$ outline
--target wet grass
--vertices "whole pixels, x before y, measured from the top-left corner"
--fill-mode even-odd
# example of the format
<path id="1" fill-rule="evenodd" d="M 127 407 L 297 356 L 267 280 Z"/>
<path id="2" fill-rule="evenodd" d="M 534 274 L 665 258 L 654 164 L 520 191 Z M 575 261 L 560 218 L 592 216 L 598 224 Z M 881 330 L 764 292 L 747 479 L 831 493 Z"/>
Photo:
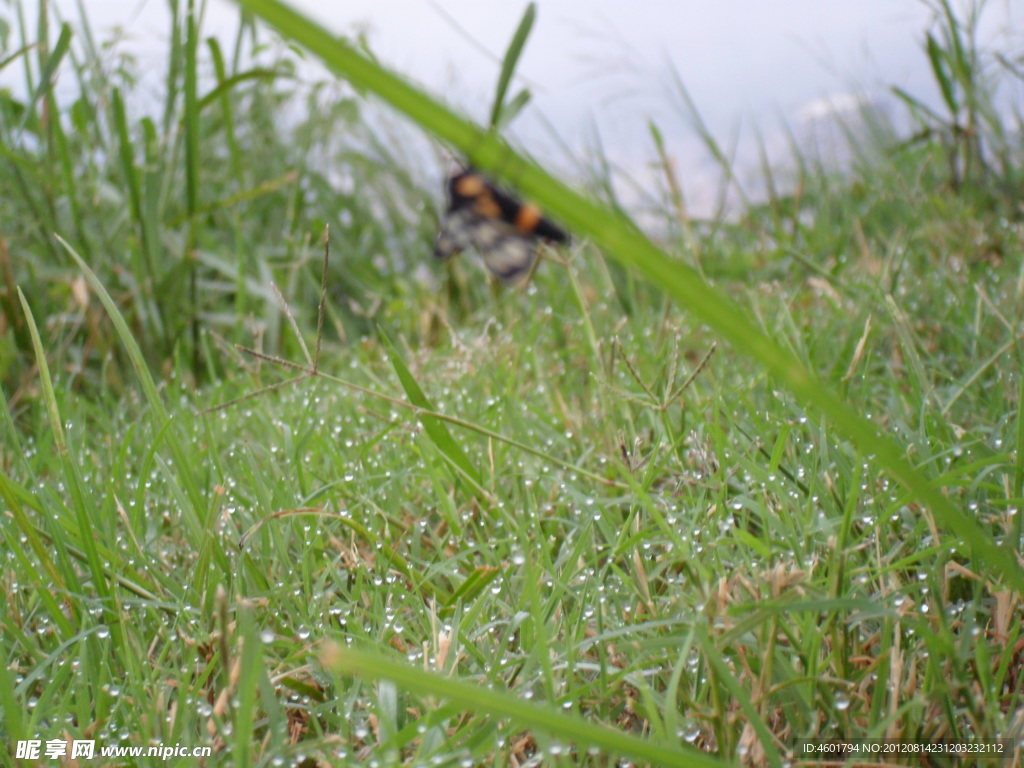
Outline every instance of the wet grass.
<path id="1" fill-rule="evenodd" d="M 6 170 L 26 181 L 0 201 L 9 288 L 4 295 L 0 645 L 0 731 L 14 753 L 18 740 L 93 739 L 100 745 L 211 747 L 207 765 L 613 765 L 808 764 L 793 752 L 801 738 L 874 738 L 922 744 L 1021 738 L 1023 640 L 1020 593 L 891 475 L 889 467 L 658 287 L 633 279 L 586 238 L 546 258 L 527 287 L 493 290 L 470 254 L 449 268 L 428 262 L 436 196 L 359 118 L 363 104 L 346 93 L 336 110 L 301 117 L 288 133 L 269 118 L 287 100 L 276 84 L 288 61 L 239 78 L 225 64 L 209 94 L 185 72 L 200 43 L 181 14 L 180 62 L 165 122 L 123 119 L 102 82 L 87 85 L 78 113 L 41 88 L 58 120 L 16 123 L 13 98 L 2 115 Z M 807 165 L 794 188 L 725 221 L 689 222 L 665 164 L 664 216 L 678 225 L 659 244 L 679 263 L 693 262 L 746 319 L 902 448 L 906 459 L 994 544 L 1018 555 L 1022 539 L 1021 298 L 1024 226 L 1006 185 L 960 173 L 948 184 L 947 144 L 911 143 L 837 178 Z M 316 341 L 324 223 L 332 227 L 322 348 Z M 76 114 L 95 114 L 92 152 L 58 135 Z M 195 765 L 182 755 L 120 764 Z M 239 351 L 232 343 L 258 348 L 301 369 Z M 302 380 L 238 401 L 297 374 Z M 352 129 L 336 139 L 339 113 Z"/>

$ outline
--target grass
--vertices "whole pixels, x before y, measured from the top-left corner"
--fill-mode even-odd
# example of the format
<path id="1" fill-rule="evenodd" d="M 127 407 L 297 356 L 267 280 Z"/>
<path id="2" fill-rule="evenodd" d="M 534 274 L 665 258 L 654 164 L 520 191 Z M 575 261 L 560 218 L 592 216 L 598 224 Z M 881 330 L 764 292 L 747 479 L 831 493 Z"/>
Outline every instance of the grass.
<path id="1" fill-rule="evenodd" d="M 841 179 L 798 157 L 799 184 L 730 220 L 689 221 L 657 127 L 651 151 L 665 166 L 664 217 L 679 234 L 633 267 L 678 272 L 658 286 L 626 276 L 634 234 L 618 217 L 593 218 L 590 201 L 544 200 L 578 235 L 572 249 L 548 256 L 527 288 L 491 291 L 470 256 L 424 280 L 415 275 L 430 251 L 436 193 L 364 118 L 366 103 L 347 90 L 295 89 L 290 57 L 244 69 L 248 21 L 231 53 L 202 38 L 177 5 L 162 118 L 134 115 L 130 68 L 101 77 L 102 52 L 86 35 L 30 24 L 16 5 L 12 24 L 24 46 L 3 53 L 29 61 L 29 104 L 5 96 L 0 109 L 3 172 L 12 183 L 0 203 L 3 291 L 0 626 L 0 732 L 15 756 L 18 740 L 95 739 L 98 745 L 210 747 L 212 765 L 808 765 L 795 750 L 803 738 L 870 738 L 925 743 L 1011 739 L 1019 763 L 1024 659 L 1019 579 L 1023 489 L 1020 338 L 1023 234 L 1011 126 L 957 147 L 960 94 L 969 94 L 970 124 L 990 127 L 968 39 L 951 14 L 925 47 L 951 112 L 911 142 L 855 146 L 857 165 Z M 416 116 L 487 165 L 518 166 L 512 151 L 424 99 Z M 519 93 L 502 109 L 511 70 L 535 20 L 527 14 L 507 54 L 490 123 L 499 126 L 529 101 Z M 935 506 L 876 447 L 875 429 L 941 501 Z M 81 93 L 69 106 L 50 85 L 53 68 L 76 75 Z M 677 285 L 695 254 L 715 290 Z M 105 759 L 110 764 L 196 765 L 193 756 Z M 810 374 L 839 405 L 784 384 Z M 541 200 L 544 176 L 522 165 L 520 185 Z M 351 53 L 373 90 L 390 81 Z M 331 257 L 322 273 L 319 237 L 330 223 Z M 861 413 L 870 433 L 846 428 L 842 412 Z M 695 307 L 678 306 L 681 290 L 707 294 Z M 300 115 L 285 129 L 271 118 L 286 108 Z M 1007 140 L 986 172 L 983 148 Z M 247 397 L 297 374 L 302 381 Z"/>

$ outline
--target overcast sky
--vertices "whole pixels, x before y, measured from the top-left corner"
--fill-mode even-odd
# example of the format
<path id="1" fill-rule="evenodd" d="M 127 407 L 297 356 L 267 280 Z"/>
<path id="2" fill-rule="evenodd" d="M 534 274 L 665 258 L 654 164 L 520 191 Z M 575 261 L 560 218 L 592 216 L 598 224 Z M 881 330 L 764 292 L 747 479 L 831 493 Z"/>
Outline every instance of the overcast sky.
<path id="1" fill-rule="evenodd" d="M 581 117 L 611 100 L 656 98 L 670 66 L 674 66 L 709 119 L 716 122 L 775 107 L 788 110 L 856 83 L 888 82 L 928 85 L 927 67 L 919 46 L 932 13 L 922 0 L 544 0 L 537 0 L 538 19 L 519 71 L 537 87 L 539 102 L 559 120 Z M 468 93 L 474 88 L 489 96 L 497 75 L 493 56 L 501 56 L 526 5 L 526 1 L 451 0 L 293 0 L 295 5 L 341 35 L 365 27 L 376 53 L 390 65 L 438 90 L 445 90 L 455 77 Z M 125 26 L 134 40 L 166 36 L 164 0 L 82 0 L 94 27 Z M 1024 22 L 1024 0 L 989 0 L 982 35 L 989 39 Z M 229 0 L 209 0 L 206 31 L 234 27 L 235 9 Z M 74 4 L 68 0 L 55 1 L 73 20 Z"/>
<path id="2" fill-rule="evenodd" d="M 576 149 L 598 130 L 609 153 L 627 165 L 651 156 L 646 120 L 658 121 L 673 151 L 688 157 L 698 146 L 671 91 L 674 70 L 679 75 L 710 128 L 722 139 L 754 140 L 755 131 L 770 142 L 785 118 L 791 125 L 829 100 L 843 102 L 843 94 L 855 91 L 876 98 L 893 84 L 934 101 L 936 93 L 921 46 L 933 11 L 921 0 L 537 0 L 538 17 L 518 72 L 534 93 L 532 108 L 516 123 L 516 135 L 529 140 L 545 119 Z M 295 5 L 341 35 L 364 28 L 376 54 L 385 63 L 466 110 L 480 121 L 486 120 L 501 57 L 526 6 L 526 0 L 293 0 Z M 100 38 L 117 24 L 127 31 L 127 44 L 143 58 L 159 56 L 155 42 L 168 38 L 165 0 L 80 0 Z M 1024 35 L 1008 40 L 1011 30 L 1024 30 L 1024 0 L 988 0 L 981 38 L 1020 54 Z M 227 0 L 210 0 L 203 31 L 229 39 L 237 24 L 236 7 Z M 69 20 L 78 20 L 73 0 L 54 0 Z M 152 70 L 162 70 L 163 59 L 157 57 Z M 953 0 L 956 7 L 966 7 L 966 0 Z"/>

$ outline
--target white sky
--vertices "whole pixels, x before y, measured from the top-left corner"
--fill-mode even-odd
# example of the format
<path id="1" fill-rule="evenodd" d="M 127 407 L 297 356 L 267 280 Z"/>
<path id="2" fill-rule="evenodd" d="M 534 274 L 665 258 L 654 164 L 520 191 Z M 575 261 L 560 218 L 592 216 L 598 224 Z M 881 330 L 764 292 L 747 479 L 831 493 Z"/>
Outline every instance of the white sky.
<path id="1" fill-rule="evenodd" d="M 920 45 L 931 11 L 924 0 L 538 0 L 538 19 L 519 71 L 541 87 L 544 103 L 569 116 L 584 113 L 600 102 L 651 89 L 673 62 L 697 101 L 714 122 L 772 106 L 789 108 L 847 87 L 856 78 L 930 85 Z M 525 0 L 499 2 L 484 0 L 293 0 L 294 5 L 342 35 L 357 27 L 368 29 L 375 53 L 395 68 L 441 91 L 449 84 L 451 71 L 489 96 L 497 67 L 453 26 L 451 19 L 482 47 L 500 57 L 526 5 Z M 164 0 L 81 0 L 95 28 L 124 25 L 135 40 L 166 35 Z M 988 0 L 986 37 L 1024 20 L 1024 0 Z M 209 0 L 206 31 L 233 29 L 236 10 L 228 0 Z M 76 14 L 72 0 L 55 1 L 73 20 Z"/>
<path id="2" fill-rule="evenodd" d="M 579 148 L 598 130 L 610 156 L 628 166 L 652 157 L 646 123 L 654 118 L 675 152 L 685 155 L 700 150 L 676 99 L 670 96 L 673 69 L 677 71 L 709 127 L 722 141 L 754 139 L 756 131 L 770 143 L 781 134 L 782 118 L 793 124 L 801 110 L 817 100 L 842 97 L 843 92 L 860 91 L 876 97 L 893 84 L 933 101 L 938 97 L 921 46 L 932 10 L 921 0 L 537 0 L 538 17 L 518 72 L 534 93 L 532 105 L 516 124 L 516 135 L 529 140 L 541 134 L 541 119 L 548 120 L 571 147 Z M 295 5 L 339 34 L 367 29 L 372 48 L 382 61 L 484 121 L 491 101 L 501 57 L 525 8 L 526 0 L 292 0 Z M 81 0 L 99 37 L 116 24 L 125 27 L 130 45 L 143 60 L 154 56 L 153 71 L 162 70 L 163 61 L 152 42 L 167 39 L 166 0 Z M 1024 0 L 988 0 L 981 37 L 1019 54 L 1024 36 L 1008 41 L 1009 30 L 1024 29 Z M 237 25 L 237 10 L 229 0 L 210 0 L 203 30 L 228 42 Z M 74 0 L 52 0 L 72 22 L 78 21 Z M 965 7 L 967 0 L 953 0 L 955 7 Z M 8 75 L 0 69 L 0 86 Z"/>

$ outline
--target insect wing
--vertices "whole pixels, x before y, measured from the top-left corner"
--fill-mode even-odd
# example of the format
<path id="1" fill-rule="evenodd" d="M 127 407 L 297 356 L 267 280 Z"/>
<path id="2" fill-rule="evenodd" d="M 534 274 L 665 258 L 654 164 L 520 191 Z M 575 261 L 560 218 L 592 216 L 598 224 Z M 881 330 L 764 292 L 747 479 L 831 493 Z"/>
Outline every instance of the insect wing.
<path id="1" fill-rule="evenodd" d="M 436 258 L 444 259 L 458 253 L 474 244 L 473 232 L 475 227 L 479 226 L 479 218 L 469 207 L 456 210 L 450 210 L 443 218 L 439 232 L 435 241 L 434 254 Z"/>
<path id="2" fill-rule="evenodd" d="M 445 258 L 471 246 L 479 253 L 489 270 L 505 280 L 515 279 L 530 269 L 536 256 L 539 238 L 566 244 L 569 239 L 566 233 L 543 216 L 535 205 L 521 202 L 489 183 L 483 176 L 472 170 L 466 170 L 448 179 L 448 207 L 435 243 L 434 253 L 437 258 Z"/>
<path id="3" fill-rule="evenodd" d="M 512 280 L 529 271 L 536 256 L 538 244 L 534 239 L 521 236 L 503 222 L 487 220 L 477 228 L 473 244 L 489 270 L 505 280 Z"/>

